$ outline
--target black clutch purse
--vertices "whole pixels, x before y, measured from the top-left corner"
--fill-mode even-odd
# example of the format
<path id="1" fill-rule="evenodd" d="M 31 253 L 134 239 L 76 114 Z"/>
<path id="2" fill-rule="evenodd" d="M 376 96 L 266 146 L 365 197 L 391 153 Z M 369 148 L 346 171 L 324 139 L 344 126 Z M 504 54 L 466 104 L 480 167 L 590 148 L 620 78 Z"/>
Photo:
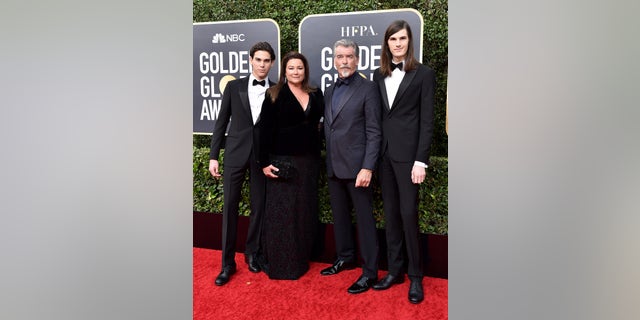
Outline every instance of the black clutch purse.
<path id="1" fill-rule="evenodd" d="M 283 179 L 289 179 L 293 178 L 297 175 L 297 171 L 293 165 L 291 158 L 284 156 L 271 156 L 270 159 L 270 163 L 278 169 L 278 171 L 273 170 L 272 173 Z"/>

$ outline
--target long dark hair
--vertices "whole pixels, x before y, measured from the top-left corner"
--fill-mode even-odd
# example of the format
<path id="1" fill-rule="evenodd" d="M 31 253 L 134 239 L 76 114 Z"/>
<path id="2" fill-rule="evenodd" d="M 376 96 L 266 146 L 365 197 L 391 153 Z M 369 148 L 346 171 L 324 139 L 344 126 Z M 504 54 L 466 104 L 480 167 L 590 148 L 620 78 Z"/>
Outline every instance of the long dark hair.
<path id="1" fill-rule="evenodd" d="M 414 57 L 413 38 L 410 25 L 404 20 L 396 20 L 389 25 L 385 32 L 384 39 L 382 45 L 382 50 L 380 72 L 384 77 L 391 76 L 391 71 L 390 64 L 392 60 L 392 55 L 389 48 L 388 41 L 392 35 L 404 29 L 406 30 L 409 39 L 407 53 L 406 53 L 404 69 L 406 71 L 410 71 L 416 69 L 419 63 Z"/>
<path id="2" fill-rule="evenodd" d="M 305 73 L 304 78 L 301 84 L 303 90 L 308 93 L 314 92 L 318 89 L 309 85 L 309 66 L 306 57 L 300 53 L 295 51 L 291 51 L 286 54 L 282 59 L 280 76 L 278 82 L 275 86 L 271 87 L 267 90 L 271 98 L 271 102 L 275 102 L 279 93 L 284 85 L 286 85 L 286 70 L 287 64 L 290 60 L 295 59 L 300 59 L 303 63 L 305 69 Z"/>

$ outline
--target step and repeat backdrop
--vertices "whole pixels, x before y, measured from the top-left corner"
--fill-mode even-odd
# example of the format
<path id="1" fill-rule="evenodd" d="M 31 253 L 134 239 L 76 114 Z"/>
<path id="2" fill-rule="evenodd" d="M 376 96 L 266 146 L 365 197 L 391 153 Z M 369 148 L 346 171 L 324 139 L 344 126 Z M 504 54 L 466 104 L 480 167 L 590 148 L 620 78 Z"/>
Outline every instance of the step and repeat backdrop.
<path id="1" fill-rule="evenodd" d="M 273 46 L 277 56 L 269 75 L 271 81 L 277 81 L 281 66 L 280 39 L 279 27 L 275 21 L 270 19 L 228 21 L 205 23 L 194 23 L 193 28 L 193 134 L 211 134 L 218 115 L 224 89 L 229 81 L 250 75 L 251 69 L 249 51 L 252 45 L 260 41 L 267 41 Z M 347 37 L 353 40 L 360 46 L 358 71 L 364 78 L 372 79 L 373 71 L 380 66 L 380 56 L 385 30 L 392 21 L 402 19 L 410 24 L 413 34 L 414 55 L 418 62 L 422 60 L 423 19 L 420 13 L 413 9 L 389 10 L 311 15 L 307 16 L 301 21 L 299 29 L 299 51 L 307 57 L 310 69 L 310 82 L 323 91 L 336 80 L 337 74 L 333 66 L 333 45 L 336 40 Z"/>
<path id="2" fill-rule="evenodd" d="M 301 22 L 299 30 L 299 51 L 305 55 L 309 61 L 310 67 L 310 81 L 323 91 L 334 82 L 338 75 L 333 65 L 333 43 L 342 38 L 348 38 L 353 40 L 358 44 L 360 61 L 358 67 L 359 73 L 367 79 L 372 79 L 374 70 L 380 66 L 380 55 L 385 32 L 390 23 L 395 20 L 406 20 L 412 28 L 414 53 L 416 59 L 422 63 L 422 48 L 423 20 L 421 14 L 413 9 L 398 9 L 400 10 L 376 11 L 312 15 L 304 18 Z"/>
<path id="3" fill-rule="evenodd" d="M 270 43 L 276 54 L 276 59 L 268 77 L 276 82 L 279 73 L 280 47 L 280 36 L 279 27 L 275 21 L 270 19 L 257 19 L 259 20 L 231 21 L 204 23 L 194 23 L 193 29 L 193 132 L 199 134 L 211 134 L 214 124 L 217 119 L 222 99 L 222 94 L 227 83 L 232 80 L 251 75 L 250 48 L 257 42 L 265 41 Z"/>

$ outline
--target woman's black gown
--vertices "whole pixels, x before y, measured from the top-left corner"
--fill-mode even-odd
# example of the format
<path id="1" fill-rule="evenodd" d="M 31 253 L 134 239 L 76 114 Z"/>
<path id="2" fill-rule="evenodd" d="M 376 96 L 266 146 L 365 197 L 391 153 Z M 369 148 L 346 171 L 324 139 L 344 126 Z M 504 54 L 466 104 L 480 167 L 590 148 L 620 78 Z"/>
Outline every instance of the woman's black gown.
<path id="1" fill-rule="evenodd" d="M 264 131 L 279 140 L 268 144 L 269 155 L 273 158 L 274 154 L 285 157 L 291 161 L 295 170 L 294 176 L 288 179 L 267 179 L 265 211 L 261 233 L 261 253 L 258 260 L 270 279 L 298 279 L 309 270 L 309 261 L 318 228 L 318 183 L 320 163 L 318 132 L 319 112 L 323 112 L 321 103 L 315 99 L 323 99 L 321 94 L 310 95 L 309 106 L 303 111 L 298 101 L 288 101 L 287 106 L 294 104 L 294 108 L 285 108 L 280 106 L 279 112 L 263 119 L 272 128 Z M 263 116 L 266 108 L 278 107 L 278 100 L 286 100 L 287 94 L 294 95 L 284 87 L 275 106 L 267 101 L 263 106 Z M 290 120 L 294 118 L 299 120 L 301 125 L 294 125 L 295 129 L 282 123 L 288 123 L 283 118 Z M 262 161 L 267 161 L 264 153 Z M 293 112 L 294 116 L 287 113 Z"/>

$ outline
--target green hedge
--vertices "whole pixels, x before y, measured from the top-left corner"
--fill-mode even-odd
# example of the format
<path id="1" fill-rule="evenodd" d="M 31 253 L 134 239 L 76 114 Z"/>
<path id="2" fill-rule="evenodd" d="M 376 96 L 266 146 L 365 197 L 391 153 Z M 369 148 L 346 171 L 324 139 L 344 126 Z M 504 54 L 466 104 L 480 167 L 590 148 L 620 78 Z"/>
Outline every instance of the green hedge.
<path id="1" fill-rule="evenodd" d="M 445 131 L 447 75 L 448 71 L 448 0 L 356 0 L 352 1 L 336 0 L 320 0 L 316 1 L 298 0 L 268 1 L 233 0 L 193 0 L 193 22 L 241 20 L 268 18 L 275 20 L 279 24 L 281 35 L 281 53 L 298 49 L 298 28 L 301 21 L 307 15 L 317 14 L 411 8 L 420 12 L 424 20 L 423 46 L 423 63 L 427 64 L 436 71 L 437 88 L 435 94 L 435 122 L 434 135 L 431 147 L 431 164 L 427 176 L 427 183 L 421 185 L 420 196 L 420 229 L 422 233 L 447 234 L 448 190 L 448 138 Z M 208 171 L 208 160 L 211 135 L 193 135 L 194 211 L 218 213 L 222 211 L 222 182 L 212 178 Z M 326 183 L 326 174 L 322 174 L 320 183 L 321 211 L 320 220 L 326 223 L 332 222 L 328 201 L 328 193 Z M 374 212 L 379 229 L 384 227 L 382 204 L 380 199 L 379 188 L 375 187 L 376 199 Z M 245 187 L 240 209 L 242 215 L 249 215 L 248 191 Z"/>
<path id="2" fill-rule="evenodd" d="M 448 230 L 448 159 L 443 157 L 431 157 L 431 164 L 428 170 L 426 183 L 421 184 L 419 196 L 419 224 L 421 233 L 439 234 L 446 235 Z M 221 213 L 223 205 L 223 193 L 222 180 L 213 179 L 208 171 L 209 157 L 209 147 L 193 147 L 193 211 Z M 330 208 L 325 168 L 323 164 L 320 179 L 320 221 L 327 223 L 333 222 Z M 380 191 L 374 176 L 375 192 L 374 214 L 378 228 L 384 228 L 384 216 Z M 242 200 L 240 206 L 240 214 L 247 217 L 250 212 L 248 186 L 245 182 L 242 192 Z M 224 151 L 219 158 L 222 166 L 224 159 Z"/>
<path id="3" fill-rule="evenodd" d="M 351 1 L 337 0 L 320 0 L 316 1 L 298 0 L 266 1 L 240 0 L 193 0 L 193 22 L 200 22 L 242 20 L 269 18 L 277 22 L 280 28 L 281 40 L 281 54 L 298 48 L 298 29 L 301 21 L 306 15 L 318 14 L 410 8 L 417 10 L 422 15 L 424 22 L 423 45 L 423 63 L 427 64 L 435 70 L 437 85 L 435 96 L 435 123 L 434 134 L 430 155 L 448 157 L 448 138 L 445 130 L 446 108 L 446 96 L 448 65 L 448 0 L 355 0 Z"/>

